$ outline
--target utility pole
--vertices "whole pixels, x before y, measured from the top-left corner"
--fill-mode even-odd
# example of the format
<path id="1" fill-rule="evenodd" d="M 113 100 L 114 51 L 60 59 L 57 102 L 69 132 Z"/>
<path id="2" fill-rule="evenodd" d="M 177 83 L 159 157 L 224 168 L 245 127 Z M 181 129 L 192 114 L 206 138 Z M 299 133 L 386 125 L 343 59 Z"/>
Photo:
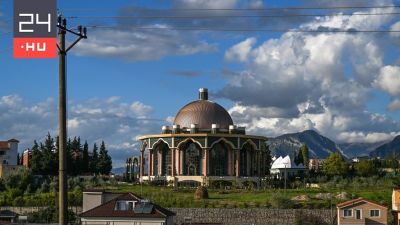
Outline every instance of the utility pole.
<path id="1" fill-rule="evenodd" d="M 59 16 L 57 25 L 58 31 L 59 42 L 57 45 L 59 57 L 59 225 L 68 225 L 68 204 L 67 193 L 66 158 L 67 120 L 67 105 L 66 98 L 67 100 L 66 87 L 66 56 L 67 52 L 81 40 L 87 38 L 86 33 L 86 28 L 82 28 L 82 26 L 78 26 L 78 32 L 73 31 L 67 28 L 67 23 L 66 19 Z M 66 33 L 69 32 L 79 37 L 68 47 L 66 47 L 65 40 Z"/>

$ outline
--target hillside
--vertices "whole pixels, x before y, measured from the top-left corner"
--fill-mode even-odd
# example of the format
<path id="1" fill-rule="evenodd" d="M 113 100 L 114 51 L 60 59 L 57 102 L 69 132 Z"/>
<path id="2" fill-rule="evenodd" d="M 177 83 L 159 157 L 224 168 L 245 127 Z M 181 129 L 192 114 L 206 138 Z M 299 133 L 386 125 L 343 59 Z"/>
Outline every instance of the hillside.
<path id="1" fill-rule="evenodd" d="M 327 137 L 321 135 L 313 130 L 306 130 L 306 131 L 295 133 L 286 134 L 279 136 L 275 138 L 270 138 L 268 142 L 270 146 L 270 148 L 272 155 L 279 156 L 289 155 L 293 157 L 295 151 L 299 149 L 302 143 L 305 143 L 308 147 L 310 151 L 310 158 L 325 158 L 332 152 L 341 151 L 338 145 Z"/>
<path id="2" fill-rule="evenodd" d="M 400 154 L 400 135 L 398 135 L 391 141 L 387 143 L 380 146 L 373 151 L 369 154 L 372 157 L 378 157 L 385 158 L 389 156 L 399 156 Z"/>

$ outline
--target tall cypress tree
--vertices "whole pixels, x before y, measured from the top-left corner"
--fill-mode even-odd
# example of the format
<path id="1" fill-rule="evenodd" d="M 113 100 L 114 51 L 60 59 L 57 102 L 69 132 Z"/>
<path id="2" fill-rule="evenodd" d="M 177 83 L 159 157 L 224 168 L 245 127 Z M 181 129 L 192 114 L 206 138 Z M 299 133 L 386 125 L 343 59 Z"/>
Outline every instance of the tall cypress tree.
<path id="1" fill-rule="evenodd" d="M 56 161 L 57 160 L 55 155 L 54 152 L 55 151 L 54 140 L 51 136 L 50 133 L 48 133 L 45 140 L 44 145 L 41 144 L 42 156 L 42 170 L 44 175 L 53 175 L 57 174 Z"/>
<path id="2" fill-rule="evenodd" d="M 81 172 L 85 173 L 89 172 L 89 158 L 88 147 L 89 149 L 88 144 L 86 140 L 83 146 L 82 159 L 81 168 Z"/>
<path id="3" fill-rule="evenodd" d="M 111 172 L 112 168 L 112 162 L 111 158 L 108 154 L 108 152 L 106 149 L 104 141 L 103 140 L 100 147 L 99 158 L 97 165 L 100 173 L 100 174 L 107 175 Z"/>
<path id="4" fill-rule="evenodd" d="M 34 140 L 34 146 L 33 144 L 31 151 L 32 149 L 32 158 L 30 159 L 29 166 L 31 168 L 32 172 L 36 174 L 40 174 L 42 172 L 41 169 L 41 165 L 42 155 L 40 149 L 39 151 L 39 146 L 36 140 Z"/>
<path id="5" fill-rule="evenodd" d="M 301 155 L 302 153 L 303 165 L 306 167 L 308 167 L 309 161 L 309 150 L 307 146 L 308 145 L 302 144 L 301 148 L 300 149 Z"/>
<path id="6" fill-rule="evenodd" d="M 94 143 L 92 153 L 92 159 L 90 161 L 89 166 L 90 172 L 96 174 L 98 173 L 98 169 L 97 165 L 98 161 L 98 154 L 97 150 L 98 151 L 97 145 L 98 144 Z"/>

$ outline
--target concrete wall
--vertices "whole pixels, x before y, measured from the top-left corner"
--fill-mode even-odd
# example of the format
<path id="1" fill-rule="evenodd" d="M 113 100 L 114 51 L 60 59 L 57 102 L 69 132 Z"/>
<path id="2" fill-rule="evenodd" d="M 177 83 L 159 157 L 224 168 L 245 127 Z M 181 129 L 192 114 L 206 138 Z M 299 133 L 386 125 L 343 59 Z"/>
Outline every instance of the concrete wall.
<path id="1" fill-rule="evenodd" d="M 316 209 L 312 210 L 288 209 L 256 209 L 252 208 L 246 209 L 234 209 L 212 208 L 170 208 L 168 209 L 176 213 L 174 220 L 175 223 L 183 223 L 185 218 L 191 218 L 191 222 L 201 222 L 205 223 L 210 222 L 220 222 L 226 225 L 249 225 L 253 224 L 260 225 L 293 225 L 297 214 L 301 213 L 304 215 L 315 216 L 328 223 L 329 224 L 336 224 L 336 214 L 336 210 L 332 211 L 332 215 L 330 210 L 322 210 Z M 25 214 L 28 212 L 32 212 L 40 209 L 37 207 L 0 207 L 2 209 L 8 209 L 21 214 Z M 75 212 L 79 213 L 83 210 L 79 207 L 71 209 Z"/>
<path id="2" fill-rule="evenodd" d="M 335 211 L 325 210 L 318 210 L 274 209 L 237 209 L 203 208 L 170 208 L 169 210 L 176 212 L 175 223 L 179 223 L 186 222 L 183 220 L 190 218 L 192 223 L 197 222 L 207 223 L 216 222 L 220 222 L 226 225 L 250 225 L 254 224 L 259 225 L 292 225 L 295 223 L 296 215 L 300 214 L 317 217 L 330 224 L 333 224 L 333 220 L 335 219 L 336 213 Z"/>

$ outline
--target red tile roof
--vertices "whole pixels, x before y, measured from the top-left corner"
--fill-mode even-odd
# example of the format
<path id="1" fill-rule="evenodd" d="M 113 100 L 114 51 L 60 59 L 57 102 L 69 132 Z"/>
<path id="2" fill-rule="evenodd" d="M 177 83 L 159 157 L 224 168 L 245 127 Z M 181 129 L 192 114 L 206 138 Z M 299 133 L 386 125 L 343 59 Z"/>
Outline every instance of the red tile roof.
<path id="1" fill-rule="evenodd" d="M 361 198 L 356 198 L 358 199 L 353 199 L 348 201 L 337 204 L 337 208 L 341 208 L 353 205 L 361 202 L 365 202 L 379 206 L 384 208 L 388 208 L 387 207 L 378 203 L 368 200 Z"/>
<path id="2" fill-rule="evenodd" d="M 9 149 L 9 146 L 7 141 L 0 141 L 0 149 L 5 150 L 5 149 Z"/>
<path id="3" fill-rule="evenodd" d="M 132 193 L 125 193 L 101 205 L 80 214 L 79 217 L 115 217 L 146 218 L 164 218 L 175 215 L 175 213 L 170 211 L 155 204 L 149 203 L 153 205 L 153 209 L 151 213 L 136 213 L 132 210 L 115 210 L 115 206 L 117 201 L 122 200 L 130 201 L 135 201 L 140 202 L 142 199 Z M 137 204 L 143 204 L 142 202 Z"/>

